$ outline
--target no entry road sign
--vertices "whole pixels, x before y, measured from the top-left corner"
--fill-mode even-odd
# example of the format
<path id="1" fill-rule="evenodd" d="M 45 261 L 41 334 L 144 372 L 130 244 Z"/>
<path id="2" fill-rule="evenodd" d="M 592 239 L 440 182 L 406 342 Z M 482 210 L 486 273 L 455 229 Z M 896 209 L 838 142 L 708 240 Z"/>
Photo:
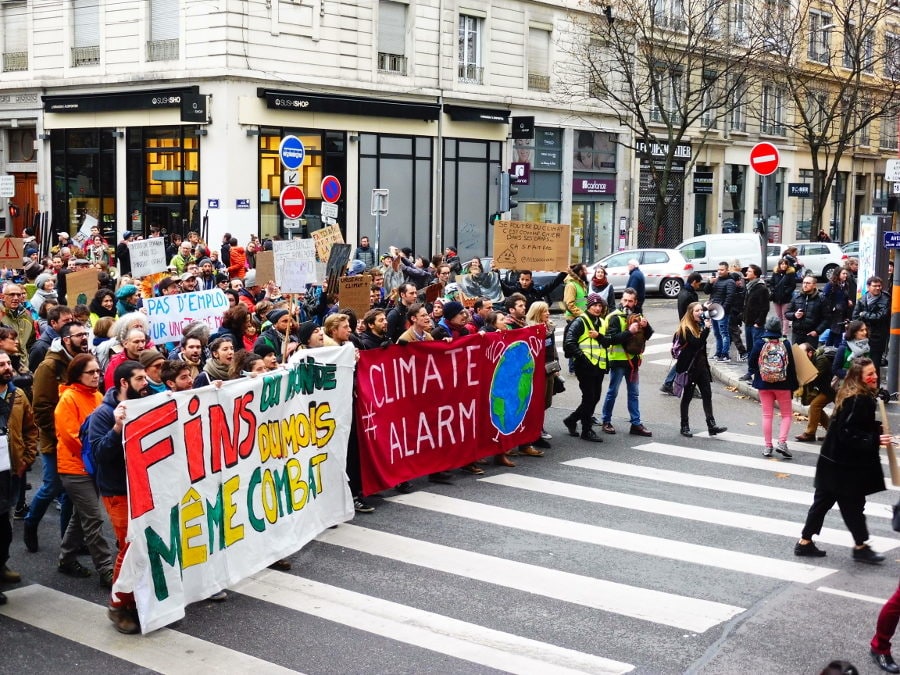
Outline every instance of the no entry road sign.
<path id="1" fill-rule="evenodd" d="M 760 175 L 765 176 L 770 175 L 776 171 L 779 165 L 780 158 L 778 149 L 773 144 L 766 142 L 760 142 L 753 147 L 750 153 L 750 165 L 753 170 Z"/>
<path id="2" fill-rule="evenodd" d="M 287 219 L 298 219 L 303 215 L 306 205 L 306 201 L 304 193 L 300 187 L 292 185 L 288 185 L 282 191 L 279 200 L 279 204 L 282 212 Z"/>

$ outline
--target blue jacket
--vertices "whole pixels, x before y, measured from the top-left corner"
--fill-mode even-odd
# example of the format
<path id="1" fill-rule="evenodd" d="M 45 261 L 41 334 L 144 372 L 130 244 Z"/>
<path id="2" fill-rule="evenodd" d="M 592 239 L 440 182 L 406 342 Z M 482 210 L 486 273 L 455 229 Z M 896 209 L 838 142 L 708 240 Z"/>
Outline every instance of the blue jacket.
<path id="1" fill-rule="evenodd" d="M 127 496 L 127 489 L 124 448 L 121 434 L 113 430 L 115 423 L 114 412 L 119 403 L 117 396 L 118 392 L 117 388 L 111 388 L 105 395 L 101 404 L 92 414 L 88 432 L 88 436 L 95 463 L 97 485 L 102 496 Z"/>

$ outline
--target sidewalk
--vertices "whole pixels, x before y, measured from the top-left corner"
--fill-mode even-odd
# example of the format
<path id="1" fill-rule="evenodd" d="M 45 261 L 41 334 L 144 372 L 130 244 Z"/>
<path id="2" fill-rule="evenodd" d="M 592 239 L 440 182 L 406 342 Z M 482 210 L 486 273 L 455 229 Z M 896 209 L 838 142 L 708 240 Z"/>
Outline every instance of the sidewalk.
<path id="1" fill-rule="evenodd" d="M 738 379 L 747 372 L 747 363 L 735 360 L 730 362 L 716 362 L 710 356 L 710 366 L 713 379 L 727 386 L 734 387 L 740 393 L 758 401 L 759 397 L 758 391 L 752 387 L 750 382 L 741 381 Z M 891 431 L 895 434 L 900 427 L 900 406 L 895 402 L 885 403 L 887 414 L 891 421 Z M 808 415 L 808 406 L 803 405 L 795 397 L 792 401 L 793 411 L 804 416 Z M 830 404 L 826 408 L 829 412 L 834 404 Z"/>

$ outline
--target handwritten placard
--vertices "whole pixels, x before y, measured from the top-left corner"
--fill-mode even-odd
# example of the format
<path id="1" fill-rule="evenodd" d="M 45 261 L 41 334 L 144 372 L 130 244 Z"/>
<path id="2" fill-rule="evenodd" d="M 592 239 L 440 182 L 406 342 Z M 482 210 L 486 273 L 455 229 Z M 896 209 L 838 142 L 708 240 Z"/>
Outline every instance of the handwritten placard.
<path id="1" fill-rule="evenodd" d="M 356 275 L 358 276 L 340 277 L 339 296 L 339 304 L 341 309 L 352 308 L 360 320 L 370 308 L 370 290 L 372 283 L 372 277 L 369 275 Z"/>
<path id="2" fill-rule="evenodd" d="M 495 223 L 493 245 L 494 259 L 500 267 L 514 270 L 519 269 L 551 271 L 567 271 L 569 263 L 569 225 L 522 221 L 499 221 Z"/>
<path id="3" fill-rule="evenodd" d="M 315 258 L 315 245 L 312 239 L 295 239 L 293 240 L 273 242 L 275 277 L 276 282 L 284 293 L 301 293 L 306 292 L 307 284 L 315 283 L 316 279 Z M 286 269 L 289 264 L 290 269 Z"/>
<path id="4" fill-rule="evenodd" d="M 128 247 L 131 258 L 132 273 L 134 277 L 140 277 L 150 274 L 167 271 L 167 262 L 165 246 L 165 240 L 161 237 L 153 237 L 146 239 L 129 242 Z"/>
<path id="5" fill-rule="evenodd" d="M 343 244 L 344 240 L 341 232 L 339 226 L 336 224 L 322 228 L 319 230 L 312 232 L 312 236 L 315 243 L 316 252 L 320 260 L 324 262 L 328 261 L 333 244 Z"/>

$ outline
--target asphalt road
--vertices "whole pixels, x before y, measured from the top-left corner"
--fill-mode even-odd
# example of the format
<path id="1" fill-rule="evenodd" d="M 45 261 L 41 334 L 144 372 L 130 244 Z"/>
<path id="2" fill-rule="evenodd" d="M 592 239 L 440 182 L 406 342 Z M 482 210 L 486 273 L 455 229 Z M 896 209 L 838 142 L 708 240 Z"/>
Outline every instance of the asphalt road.
<path id="1" fill-rule="evenodd" d="M 103 614 L 106 592 L 94 579 L 74 580 L 55 572 L 58 525 L 52 508 L 40 526 L 41 551 L 31 555 L 23 549 L 21 522 L 15 521 L 11 565 L 26 577 L 0 612 L 4 649 L 2 672 L 182 672 L 186 671 L 344 673 L 634 672 L 639 673 L 817 673 L 833 658 L 847 658 L 863 673 L 881 672 L 869 661 L 868 644 L 880 605 L 897 587 L 899 549 L 889 518 L 896 489 L 872 496 L 868 510 L 874 548 L 889 554 L 883 566 L 867 567 L 850 560 L 851 538 L 834 510 L 819 541 L 829 556 L 813 560 L 794 558 L 792 549 L 811 499 L 817 445 L 792 442 L 793 462 L 762 458 L 759 403 L 722 383 L 713 384 L 716 419 L 730 429 L 722 437 L 685 439 L 679 435 L 678 400 L 658 391 L 669 364 L 668 348 L 675 323 L 674 300 L 652 299 L 645 310 L 658 333 L 649 346 L 641 378 L 641 412 L 653 438 L 629 437 L 624 386 L 615 407 L 616 434 L 595 445 L 567 436 L 561 420 L 578 402 L 576 380 L 567 376 L 567 391 L 556 398 L 546 420 L 553 447 L 543 458 L 516 457 L 516 469 L 488 466 L 482 478 L 459 473 L 454 485 L 432 485 L 420 479 L 410 496 L 387 492 L 371 499 L 377 510 L 327 532 L 294 556 L 290 573 L 264 571 L 232 591 L 228 602 L 192 604 L 184 621 L 146 637 L 118 636 Z M 695 432 L 703 429 L 699 400 L 691 406 Z M 724 378 L 741 370 L 737 365 L 720 370 Z M 795 421 L 790 438 L 803 428 Z"/>

